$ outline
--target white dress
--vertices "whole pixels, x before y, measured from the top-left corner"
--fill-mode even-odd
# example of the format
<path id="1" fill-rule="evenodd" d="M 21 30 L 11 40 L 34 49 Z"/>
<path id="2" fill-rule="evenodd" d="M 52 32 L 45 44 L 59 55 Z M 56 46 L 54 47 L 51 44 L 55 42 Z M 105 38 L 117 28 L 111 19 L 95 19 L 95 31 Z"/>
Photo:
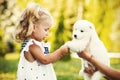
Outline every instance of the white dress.
<path id="1" fill-rule="evenodd" d="M 34 62 L 30 62 L 25 59 L 24 55 L 24 51 L 28 51 L 29 49 L 29 47 L 32 43 L 33 45 L 33 39 L 32 39 L 25 41 L 23 44 L 23 48 L 20 55 L 20 60 L 18 65 L 17 76 L 17 80 L 57 80 L 56 77 L 53 67 L 51 63 L 46 65 L 45 65 L 41 63 L 36 60 Z M 35 43 L 42 48 L 42 49 L 45 53 L 45 49 L 44 46 L 42 42 L 37 42 L 39 41 L 34 40 Z"/>

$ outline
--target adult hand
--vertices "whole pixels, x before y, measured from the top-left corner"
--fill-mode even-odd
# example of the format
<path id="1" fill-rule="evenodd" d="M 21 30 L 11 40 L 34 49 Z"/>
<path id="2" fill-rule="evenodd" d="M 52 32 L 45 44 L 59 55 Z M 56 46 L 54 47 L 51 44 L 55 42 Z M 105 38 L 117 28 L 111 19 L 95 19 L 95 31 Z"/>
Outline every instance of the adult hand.
<path id="1" fill-rule="evenodd" d="M 94 67 L 90 64 L 88 64 L 88 67 L 85 67 L 84 72 L 92 75 L 93 73 L 97 71 L 97 68 L 92 68 Z"/>
<path id="2" fill-rule="evenodd" d="M 90 61 L 93 56 L 90 54 L 89 53 L 89 42 L 85 50 L 79 53 L 77 53 L 79 57 L 80 57 L 87 60 L 88 61 Z M 85 67 L 84 72 L 89 74 L 93 74 L 97 69 L 93 69 L 95 68 L 90 64 L 88 64 L 88 67 Z"/>

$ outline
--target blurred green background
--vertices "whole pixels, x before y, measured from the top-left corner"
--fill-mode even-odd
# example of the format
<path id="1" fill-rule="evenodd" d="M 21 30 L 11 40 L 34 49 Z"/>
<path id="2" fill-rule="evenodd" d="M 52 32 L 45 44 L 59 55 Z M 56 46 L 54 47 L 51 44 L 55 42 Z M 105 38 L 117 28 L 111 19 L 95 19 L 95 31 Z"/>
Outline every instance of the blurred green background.
<path id="1" fill-rule="evenodd" d="M 72 27 L 75 21 L 79 19 L 86 19 L 94 23 L 97 32 L 101 40 L 102 40 L 109 52 L 119 53 L 120 51 L 120 0 L 0 0 L 0 80 L 15 80 L 16 73 L 20 50 L 21 45 L 20 43 L 16 43 L 14 39 L 14 31 L 17 24 L 20 16 L 22 12 L 30 2 L 35 2 L 48 9 L 51 13 L 55 21 L 54 25 L 50 31 L 50 34 L 46 40 L 50 42 L 51 48 L 51 52 L 55 50 L 65 43 L 67 41 L 72 39 L 71 32 L 72 34 Z M 80 59 L 78 59 L 74 58 L 69 55 L 67 56 L 53 64 L 57 75 L 58 80 L 83 80 L 83 77 L 77 75 L 81 67 L 81 63 Z M 119 57 L 117 58 L 111 58 L 111 66 L 116 69 L 120 71 L 120 59 Z"/>

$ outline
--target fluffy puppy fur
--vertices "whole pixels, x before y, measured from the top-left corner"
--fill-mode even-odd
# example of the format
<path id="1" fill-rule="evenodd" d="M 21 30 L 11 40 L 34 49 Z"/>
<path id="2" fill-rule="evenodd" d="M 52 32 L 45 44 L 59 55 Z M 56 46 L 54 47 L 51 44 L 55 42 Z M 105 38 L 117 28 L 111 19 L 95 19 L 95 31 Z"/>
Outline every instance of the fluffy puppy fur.
<path id="1" fill-rule="evenodd" d="M 90 22 L 86 20 L 80 20 L 76 21 L 73 27 L 73 33 L 72 35 L 73 39 L 72 41 L 68 41 L 66 44 L 70 49 L 73 52 L 77 53 L 85 50 L 85 49 L 88 45 L 89 43 L 89 53 L 93 55 L 95 58 L 104 63 L 104 64 L 109 66 L 110 64 L 109 59 L 109 55 L 108 57 L 107 51 L 104 45 L 100 39 L 99 38 L 96 32 L 94 25 Z M 82 60 L 82 67 L 79 73 L 79 74 L 84 76 L 84 80 L 100 80 L 101 77 L 105 76 L 104 74 L 97 70 L 94 74 L 89 74 L 84 72 L 85 67 L 88 67 L 88 64 L 92 65 L 95 70 L 95 66 L 94 66 L 90 63 L 87 61 L 83 59 Z"/>

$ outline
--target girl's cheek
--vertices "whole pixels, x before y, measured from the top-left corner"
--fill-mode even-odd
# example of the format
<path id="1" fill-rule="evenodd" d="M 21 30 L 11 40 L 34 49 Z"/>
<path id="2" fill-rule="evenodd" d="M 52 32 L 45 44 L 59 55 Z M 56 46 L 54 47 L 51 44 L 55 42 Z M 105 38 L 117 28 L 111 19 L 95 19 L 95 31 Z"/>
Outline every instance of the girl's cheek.
<path id="1" fill-rule="evenodd" d="M 48 36 L 48 31 L 46 31 L 46 36 Z"/>

